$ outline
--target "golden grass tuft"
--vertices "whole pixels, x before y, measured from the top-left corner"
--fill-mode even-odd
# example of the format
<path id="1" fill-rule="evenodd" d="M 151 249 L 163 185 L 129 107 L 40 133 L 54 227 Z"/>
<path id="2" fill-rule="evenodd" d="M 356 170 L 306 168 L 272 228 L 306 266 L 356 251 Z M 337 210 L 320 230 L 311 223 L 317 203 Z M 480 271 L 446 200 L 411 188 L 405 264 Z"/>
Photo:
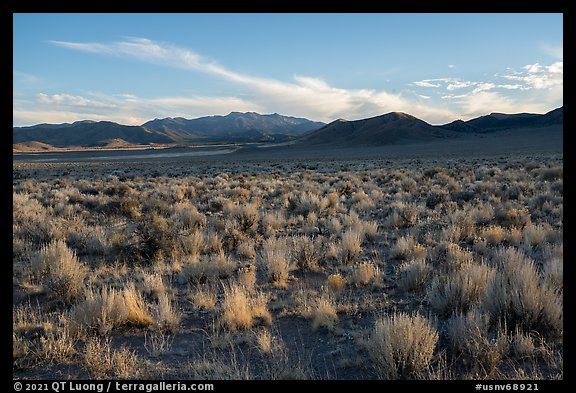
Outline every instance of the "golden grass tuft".
<path id="1" fill-rule="evenodd" d="M 324 327 L 328 329 L 329 331 L 333 331 L 338 321 L 338 318 L 334 302 L 329 296 L 323 296 L 316 299 L 312 305 L 311 311 L 312 321 L 312 328 L 315 332 L 319 328 Z"/>
<path id="2" fill-rule="evenodd" d="M 78 260 L 75 252 L 69 248 L 63 240 L 56 240 L 42 247 L 33 262 L 34 271 L 40 281 L 45 284 L 51 296 L 57 299 L 68 303 L 73 301 L 80 297 L 84 287 L 84 281 L 88 272 L 88 268 Z"/>
<path id="3" fill-rule="evenodd" d="M 371 283 L 379 274 L 379 269 L 373 262 L 365 261 L 360 263 L 353 269 L 352 274 L 352 282 L 357 286 L 365 286 Z"/>
<path id="4" fill-rule="evenodd" d="M 271 315 L 267 307 L 269 299 L 267 294 L 262 292 L 250 294 L 245 287 L 233 283 L 224 287 L 224 297 L 222 303 L 221 321 L 223 325 L 233 332 L 251 328 L 260 322 L 260 324 L 269 325 L 272 319 Z"/>
<path id="5" fill-rule="evenodd" d="M 330 292 L 336 295 L 340 293 L 344 288 L 346 284 L 346 280 L 343 278 L 341 274 L 337 273 L 336 274 L 332 274 L 327 277 L 327 285 Z"/>
<path id="6" fill-rule="evenodd" d="M 377 319 L 366 345 L 375 370 L 380 378 L 387 379 L 427 379 L 430 366 L 438 340 L 438 334 L 436 330 L 427 319 L 419 315 L 410 315 L 402 313 L 395 314 Z"/>

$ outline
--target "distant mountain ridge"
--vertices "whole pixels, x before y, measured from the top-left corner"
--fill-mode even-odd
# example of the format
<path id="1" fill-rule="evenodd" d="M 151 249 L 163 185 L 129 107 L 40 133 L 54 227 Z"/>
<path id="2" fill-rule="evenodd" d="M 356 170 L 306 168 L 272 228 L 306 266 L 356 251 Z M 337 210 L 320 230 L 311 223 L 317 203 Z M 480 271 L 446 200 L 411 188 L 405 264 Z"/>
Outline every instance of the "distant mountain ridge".
<path id="1" fill-rule="evenodd" d="M 322 144 L 337 145 L 341 144 L 352 145 L 382 145 L 418 139 L 453 137 L 452 132 L 429 124 L 417 118 L 402 112 L 392 112 L 387 114 L 365 119 L 353 121 L 347 121 L 337 120 L 300 138 L 298 143 L 306 143 L 315 145 Z"/>
<path id="2" fill-rule="evenodd" d="M 37 142 L 51 145 L 57 147 L 76 146 L 81 147 L 96 147 L 105 146 L 113 141 L 116 145 L 121 140 L 131 144 L 174 144 L 224 142 L 284 142 L 322 126 L 326 123 L 317 122 L 302 118 L 290 117 L 277 114 L 263 115 L 252 112 L 243 113 L 233 112 L 225 116 L 211 116 L 194 119 L 176 118 L 155 119 L 138 126 L 128 126 L 106 121 L 98 121 L 85 120 L 72 123 L 54 124 L 40 124 L 28 127 L 13 127 L 13 144 L 29 142 Z"/>
<path id="3" fill-rule="evenodd" d="M 537 127 L 559 125 L 563 125 L 563 106 L 542 115 L 538 114 L 526 113 L 513 114 L 493 113 L 466 121 L 458 120 L 441 126 L 442 128 L 454 131 L 461 132 L 487 133 L 505 129 L 515 129 L 525 127 Z"/>
<path id="4" fill-rule="evenodd" d="M 494 113 L 467 121 L 457 120 L 447 124 L 435 126 L 408 114 L 400 112 L 394 112 L 366 119 L 352 121 L 336 120 L 317 130 L 309 133 L 300 138 L 297 143 L 303 145 L 351 146 L 374 146 L 392 144 L 418 143 L 441 139 L 449 139 L 466 137 L 467 135 L 484 134 L 506 130 L 517 130 L 548 127 L 563 128 L 563 107 L 561 107 L 542 115 L 538 114 L 510 114 Z"/>
<path id="5" fill-rule="evenodd" d="M 238 112 L 232 112 L 225 116 L 210 116 L 194 119 L 174 118 L 156 119 L 146 122 L 142 126 L 152 130 L 159 131 L 177 133 L 191 137 L 198 136 L 221 136 L 225 135 L 230 136 L 240 133 L 252 132 L 256 131 L 269 134 L 281 134 L 295 136 L 300 135 L 318 128 L 324 125 L 325 123 L 311 121 L 304 118 L 291 117 L 280 115 L 276 113 L 273 114 L 263 115 L 253 112 L 242 113 Z"/>
<path id="6" fill-rule="evenodd" d="M 13 127 L 13 145 L 18 145 L 18 149 L 29 145 L 44 150 L 54 147 L 96 147 L 134 145 L 209 143 L 283 142 L 291 141 L 294 145 L 329 146 L 370 146 L 415 143 L 495 133 L 507 130 L 523 130 L 547 128 L 561 132 L 563 127 L 563 106 L 544 114 L 521 113 L 517 114 L 493 113 L 466 121 L 458 120 L 442 125 L 432 125 L 407 113 L 393 112 L 370 118 L 351 121 L 339 119 L 327 124 L 306 119 L 273 114 L 263 115 L 253 112 L 232 112 L 225 116 L 208 116 L 195 119 L 175 118 L 155 119 L 138 126 L 128 126 L 106 121 L 95 121 L 87 120 L 61 124 L 40 124 L 28 127 Z"/>

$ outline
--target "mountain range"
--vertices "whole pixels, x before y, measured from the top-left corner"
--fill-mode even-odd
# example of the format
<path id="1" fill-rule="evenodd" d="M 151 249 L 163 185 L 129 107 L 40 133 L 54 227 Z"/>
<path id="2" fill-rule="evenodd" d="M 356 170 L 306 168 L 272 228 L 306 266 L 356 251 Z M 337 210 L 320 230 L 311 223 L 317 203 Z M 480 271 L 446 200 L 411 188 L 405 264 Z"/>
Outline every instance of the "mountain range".
<path id="1" fill-rule="evenodd" d="M 469 135 L 488 135 L 505 131 L 549 128 L 562 132 L 563 124 L 563 106 L 544 114 L 521 113 L 517 114 L 494 113 L 466 121 L 459 120 L 443 125 L 432 125 L 406 113 L 394 112 L 370 118 L 352 121 L 339 119 L 327 124 L 306 119 L 273 114 L 263 115 L 252 112 L 243 113 L 233 112 L 225 116 L 208 116 L 195 119 L 175 118 L 153 119 L 139 126 L 129 126 L 107 121 L 93 121 L 87 120 L 61 124 L 40 124 L 28 127 L 13 127 L 13 151 L 46 150 L 54 148 L 81 147 L 124 147 L 134 145 L 180 145 L 206 143 L 289 142 L 294 145 L 319 146 L 370 146 L 417 143 L 441 139 L 463 138 Z"/>

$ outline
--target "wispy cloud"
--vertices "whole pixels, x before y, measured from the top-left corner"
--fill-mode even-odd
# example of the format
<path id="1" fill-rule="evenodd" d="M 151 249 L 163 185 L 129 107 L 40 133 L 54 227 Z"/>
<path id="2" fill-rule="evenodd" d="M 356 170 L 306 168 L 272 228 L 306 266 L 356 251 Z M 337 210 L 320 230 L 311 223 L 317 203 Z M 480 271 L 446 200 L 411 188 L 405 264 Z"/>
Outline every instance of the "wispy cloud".
<path id="1" fill-rule="evenodd" d="M 108 44 L 98 43 L 84 43 L 57 41 L 50 41 L 55 45 L 66 48 L 96 54 L 131 58 L 155 64 L 186 69 L 193 71 L 209 73 L 245 87 L 245 100 L 250 103 L 248 106 L 295 116 L 303 116 L 317 120 L 330 121 L 340 117 L 354 119 L 377 115 L 391 111 L 406 111 L 418 116 L 428 116 L 427 121 L 442 121 L 451 114 L 448 110 L 431 106 L 417 105 L 397 94 L 369 89 L 347 89 L 331 86 L 321 78 L 298 75 L 294 76 L 292 81 L 283 81 L 239 73 L 220 65 L 216 62 L 193 51 L 169 44 L 156 42 L 145 38 L 131 38 L 123 41 Z"/>
<path id="2" fill-rule="evenodd" d="M 523 83 L 527 88 L 542 89 L 548 89 L 558 87 L 563 85 L 563 62 L 559 61 L 547 66 L 543 66 L 538 63 L 524 66 L 522 71 L 515 72 L 503 76 L 503 78 Z"/>
<path id="3" fill-rule="evenodd" d="M 54 94 L 50 95 L 42 93 L 36 94 L 36 99 L 39 104 L 62 106 L 75 107 L 82 107 L 111 109 L 117 106 L 111 103 L 102 102 L 86 98 L 81 96 L 66 94 Z"/>
<path id="4" fill-rule="evenodd" d="M 505 112 L 531 111 L 541 113 L 549 109 L 550 104 L 562 103 L 563 67 L 562 61 L 547 65 L 535 64 L 527 65 L 519 70 L 508 69 L 501 75 L 496 74 L 486 80 L 468 80 L 452 77 L 419 80 L 408 84 L 417 87 L 416 91 L 406 90 L 392 93 L 384 90 L 343 88 L 331 85 L 320 77 L 295 75 L 289 80 L 281 80 L 240 73 L 226 67 L 214 60 L 188 49 L 143 38 L 127 38 L 119 42 L 107 43 L 91 43 L 50 41 L 54 46 L 97 55 L 125 58 L 158 65 L 209 74 L 236 85 L 235 92 L 240 87 L 241 95 L 208 96 L 204 95 L 185 96 L 141 97 L 128 92 L 114 95 L 92 92 L 80 95 L 63 92 L 56 94 L 38 93 L 28 101 L 20 99 L 14 102 L 13 115 L 15 124 L 30 124 L 42 122 L 69 122 L 81 119 L 110 120 L 125 124 L 141 124 L 150 119 L 179 116 L 189 118 L 215 114 L 226 114 L 232 111 L 254 111 L 262 113 L 276 112 L 323 121 L 331 121 L 337 118 L 358 119 L 374 116 L 393 111 L 404 111 L 434 124 L 442 124 L 457 118 L 468 119 L 494 111 Z M 14 77 L 26 77 L 15 72 Z M 448 69 L 456 68 L 449 64 Z"/>
<path id="5" fill-rule="evenodd" d="M 435 88 L 440 87 L 440 84 L 436 84 L 432 83 L 431 84 L 429 80 L 421 80 L 423 81 L 419 81 L 413 82 L 414 85 L 422 87 L 431 88 Z"/>
<path id="6" fill-rule="evenodd" d="M 563 60 L 563 47 L 562 45 L 558 46 L 559 45 L 542 44 L 541 47 L 544 51 L 546 53 L 550 56 L 555 58 L 559 60 Z"/>
<path id="7" fill-rule="evenodd" d="M 108 120 L 130 125 L 139 125 L 154 118 L 177 117 L 183 117 L 190 118 L 199 117 L 206 114 L 227 114 L 231 108 L 240 111 L 263 111 L 257 104 L 234 97 L 165 97 L 145 98 L 130 94 L 124 94 L 108 95 L 100 93 L 90 93 L 90 98 L 78 95 L 37 93 L 32 102 L 24 100 L 14 101 L 13 117 L 15 124 L 22 125 L 40 123 L 55 123 L 72 122 L 80 119 L 101 120 Z"/>

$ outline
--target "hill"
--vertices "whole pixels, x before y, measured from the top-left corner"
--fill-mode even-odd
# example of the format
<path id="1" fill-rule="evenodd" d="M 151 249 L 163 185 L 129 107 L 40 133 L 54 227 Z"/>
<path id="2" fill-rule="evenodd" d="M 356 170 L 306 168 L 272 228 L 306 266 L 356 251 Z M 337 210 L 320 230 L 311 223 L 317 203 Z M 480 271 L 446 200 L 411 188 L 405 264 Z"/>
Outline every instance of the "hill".
<path id="1" fill-rule="evenodd" d="M 297 143 L 315 145 L 323 144 L 330 145 L 365 146 L 416 142 L 420 142 L 432 139 L 443 138 L 454 138 L 459 136 L 456 132 L 433 126 L 413 116 L 399 112 L 394 112 L 383 115 L 355 121 L 337 120 L 323 127 L 300 138 Z"/>

